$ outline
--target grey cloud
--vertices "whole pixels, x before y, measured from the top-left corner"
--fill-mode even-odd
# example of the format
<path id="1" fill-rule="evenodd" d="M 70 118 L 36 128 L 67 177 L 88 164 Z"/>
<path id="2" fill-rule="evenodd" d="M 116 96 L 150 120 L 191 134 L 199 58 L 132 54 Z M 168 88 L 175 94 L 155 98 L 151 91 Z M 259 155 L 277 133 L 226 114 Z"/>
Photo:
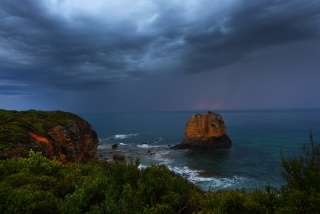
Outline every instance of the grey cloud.
<path id="1" fill-rule="evenodd" d="M 106 85 L 130 75 L 135 76 L 139 75 L 139 70 L 130 71 L 134 65 L 130 65 L 131 56 L 139 55 L 139 49 L 141 49 L 141 43 L 148 42 L 147 38 L 142 38 L 135 40 L 122 35 L 126 35 L 126 29 L 121 29 L 129 26 L 122 25 L 114 32 L 104 29 L 100 29 L 103 25 L 94 23 L 89 19 L 82 19 L 81 27 L 75 26 L 71 26 L 67 23 L 55 20 L 47 14 L 38 12 L 39 8 L 36 6 L 36 2 L 27 1 L 29 4 L 26 10 L 14 9 L 13 1 L 0 3 L 2 10 L 7 8 L 1 31 L 1 39 L 9 44 L 7 49 L 15 50 L 14 53 L 19 53 L 24 58 L 29 61 L 23 63 L 15 56 L 9 56 L 6 62 L 1 62 L 1 68 L 0 77 L 23 82 L 29 81 L 36 85 L 43 86 L 43 82 L 47 83 L 46 85 L 55 89 L 70 89 L 77 90 Z M 24 9 L 24 4 L 20 6 Z M 10 19 L 15 21 L 5 21 Z"/>
<path id="2" fill-rule="evenodd" d="M 320 14 L 320 6 L 319 2 L 311 1 L 298 4 L 298 1 L 265 1 L 251 4 L 251 1 L 243 1 L 245 5 L 236 9 L 227 15 L 227 20 L 222 27 L 210 30 L 211 26 L 205 26 L 200 31 L 187 34 L 185 38 L 189 47 L 188 50 L 182 59 L 188 72 L 196 72 L 211 71 L 217 68 L 239 62 L 248 54 L 253 51 L 278 45 L 311 39 L 319 39 L 319 25 L 314 24 L 315 21 L 319 22 Z M 212 19 L 209 23 L 213 23 L 216 21 Z"/>
<path id="3" fill-rule="evenodd" d="M 106 87 L 117 82 L 141 78 L 145 75 L 154 72 L 185 73 L 207 72 L 243 61 L 250 54 L 263 49 L 279 45 L 311 39 L 319 39 L 320 6 L 318 1 L 283 1 L 269 0 L 253 2 L 248 0 L 243 0 L 219 13 L 212 7 L 213 14 L 209 13 L 212 5 L 197 5 L 197 9 L 192 18 L 188 19 L 183 5 L 158 2 L 154 1 L 158 8 L 154 20 L 147 25 L 140 32 L 134 20 L 124 20 L 105 23 L 97 18 L 81 14 L 76 14 L 71 21 L 49 12 L 39 1 L 31 0 L 20 1 L 14 0 L 2 0 L 0 4 L 0 50 L 4 53 L 5 58 L 0 59 L 0 78 L 30 85 L 30 91 L 37 87 L 55 90 L 66 90 L 75 91 L 88 90 Z M 15 90 L 8 88 L 4 89 L 0 83 L 0 88 L 8 93 Z"/>

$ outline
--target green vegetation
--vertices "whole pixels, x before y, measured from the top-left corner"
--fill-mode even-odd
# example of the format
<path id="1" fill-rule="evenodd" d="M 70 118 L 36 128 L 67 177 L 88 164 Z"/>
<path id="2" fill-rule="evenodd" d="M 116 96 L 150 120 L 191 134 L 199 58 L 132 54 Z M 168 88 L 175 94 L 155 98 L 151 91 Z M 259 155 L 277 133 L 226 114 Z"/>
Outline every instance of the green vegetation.
<path id="1" fill-rule="evenodd" d="M 78 116 L 71 113 L 59 111 L 39 111 L 35 110 L 23 111 L 9 111 L 0 109 L 0 159 L 4 159 L 9 158 L 13 156 L 18 156 L 27 157 L 28 153 L 30 149 L 37 151 L 41 151 L 41 149 L 35 144 L 34 139 L 27 132 L 33 132 L 44 137 L 48 137 L 48 130 L 55 126 L 59 125 L 63 126 L 67 126 L 69 120 L 83 120 Z"/>
<path id="2" fill-rule="evenodd" d="M 47 131 L 55 125 L 67 126 L 69 120 L 81 120 L 81 118 L 73 114 L 59 111 L 47 112 L 33 110 L 21 112 L 0 110 L 0 160 L 0 201 L 0 213 L 120 213 L 230 213 L 313 213 L 320 213 L 320 144 L 314 142 L 312 134 L 310 132 L 310 146 L 303 146 L 303 156 L 287 159 L 281 153 L 283 170 L 281 174 L 287 183 L 278 189 L 267 185 L 264 190 L 256 190 L 250 193 L 243 190 L 233 190 L 213 192 L 205 192 L 169 170 L 166 166 L 160 165 L 139 169 L 139 161 L 127 163 L 111 163 L 104 161 L 96 160 L 86 164 L 72 164 L 64 165 L 57 161 L 47 159 L 38 152 L 39 147 L 32 146 L 34 142 L 28 132 L 33 132 L 48 138 Z M 7 159 L 6 155 L 9 151 L 15 156 L 23 156 L 19 158 Z"/>
<path id="3" fill-rule="evenodd" d="M 140 169 L 138 161 L 127 163 L 111 163 L 104 161 L 94 161 L 88 164 L 74 164 L 64 165 L 57 161 L 49 161 L 38 153 L 30 151 L 28 158 L 17 158 L 0 161 L 0 213 L 7 213 L 146 213 L 262 213 L 320 213 L 320 143 L 314 143 L 310 134 L 310 147 L 304 146 L 304 154 L 300 157 L 286 160 L 282 155 L 283 170 L 281 174 L 288 183 L 277 189 L 267 185 L 265 190 L 256 190 L 250 193 L 243 190 L 233 190 L 214 192 L 204 192 L 181 177 L 176 175 L 163 165 L 159 165 Z"/>
<path id="4" fill-rule="evenodd" d="M 139 162 L 121 163 L 110 163 L 103 161 L 96 161 L 89 164 L 76 164 L 64 165 L 56 161 L 50 161 L 38 154 L 31 151 L 28 158 L 19 158 L 0 161 L 0 207 L 1 213 L 120 213 L 177 213 L 184 210 L 192 211 L 190 200 L 191 196 L 196 192 L 200 192 L 200 190 L 181 177 L 175 175 L 166 167 L 161 165 L 149 167 L 144 169 L 138 169 Z"/>

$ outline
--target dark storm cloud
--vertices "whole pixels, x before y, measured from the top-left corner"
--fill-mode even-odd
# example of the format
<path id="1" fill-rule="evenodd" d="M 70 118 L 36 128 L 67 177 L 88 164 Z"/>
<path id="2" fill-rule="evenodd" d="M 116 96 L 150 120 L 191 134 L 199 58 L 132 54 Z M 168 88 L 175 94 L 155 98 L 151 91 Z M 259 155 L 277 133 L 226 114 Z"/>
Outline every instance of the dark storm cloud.
<path id="1" fill-rule="evenodd" d="M 200 4 L 186 6 L 183 2 L 170 2 L 156 1 L 152 2 L 155 9 L 147 20 L 134 15 L 121 19 L 104 18 L 101 14 L 94 16 L 79 12 L 75 12 L 69 17 L 50 11 L 42 1 L 28 0 L 23 1 L 11 0 L 1 0 L 0 5 L 0 86 L 1 94 L 14 94 L 19 92 L 38 91 L 34 89 L 80 91 L 100 88 L 121 81 L 140 78 L 147 74 L 156 72 L 179 73 L 192 73 L 212 71 L 219 68 L 246 60 L 248 56 L 265 49 L 293 42 L 315 39 L 319 39 L 320 1 L 281 1 L 277 0 L 259 1 L 235 1 L 219 9 L 219 2 L 211 1 L 205 1 Z M 16 85 L 9 86 L 13 81 Z M 139 15 L 145 11 L 138 11 Z M 123 4 L 123 10 L 127 5 Z"/>
<path id="2" fill-rule="evenodd" d="M 135 68 L 130 61 L 130 57 L 134 56 L 138 58 L 142 51 L 144 43 L 148 42 L 148 38 L 144 37 L 143 35 L 138 38 L 131 38 L 129 35 L 132 30 L 130 24 L 123 23 L 115 29 L 110 29 L 97 21 L 78 15 L 76 23 L 68 23 L 61 18 L 52 16 L 52 14 L 46 13 L 45 8 L 39 6 L 37 1 L 25 1 L 21 5 L 19 1 L 3 1 L 0 3 L 1 13 L 1 34 L 2 51 L 6 51 L 5 56 L 0 59 L 1 67 L 0 75 L 1 79 L 14 80 L 21 83 L 30 82 L 41 87 L 45 85 L 52 88 L 79 90 L 109 84 L 120 79 L 131 77 L 139 76 L 140 70 Z"/>
<path id="3" fill-rule="evenodd" d="M 320 3 L 317 1 L 259 1 L 255 2 L 249 1 L 242 1 L 242 5 L 235 8 L 222 18 L 226 19 L 219 28 L 219 25 L 215 25 L 216 20 L 207 20 L 207 23 L 200 30 L 190 30 L 194 32 L 185 36 L 189 48 L 183 59 L 187 71 L 194 72 L 212 71 L 213 69 L 238 62 L 246 57 L 247 54 L 265 48 L 281 45 L 292 42 L 319 38 Z"/>

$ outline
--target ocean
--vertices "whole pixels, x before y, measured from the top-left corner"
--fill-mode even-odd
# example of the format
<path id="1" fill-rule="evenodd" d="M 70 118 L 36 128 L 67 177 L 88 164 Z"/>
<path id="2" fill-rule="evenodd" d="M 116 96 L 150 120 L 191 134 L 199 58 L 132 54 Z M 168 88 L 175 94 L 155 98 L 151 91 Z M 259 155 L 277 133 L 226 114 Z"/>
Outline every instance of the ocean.
<path id="1" fill-rule="evenodd" d="M 277 187 L 285 183 L 280 174 L 281 169 L 281 159 L 280 150 L 288 158 L 302 155 L 302 146 L 309 143 L 309 135 L 311 129 L 315 140 L 319 143 L 320 135 L 320 110 L 258 110 L 256 111 L 212 111 L 221 115 L 225 123 L 228 135 L 232 141 L 232 147 L 226 150 L 204 151 L 170 150 L 170 146 L 181 143 L 184 137 L 184 127 L 192 114 L 207 113 L 203 111 L 161 112 L 107 113 L 96 113 L 78 114 L 90 123 L 98 134 L 99 140 L 98 155 L 112 160 L 113 154 L 124 154 L 127 160 L 139 158 L 141 167 L 146 167 L 153 164 L 163 164 L 205 190 L 213 191 L 227 189 L 245 188 L 248 192 L 258 188 L 263 190 L 267 184 Z M 119 144 L 117 150 L 110 147 L 115 143 Z"/>

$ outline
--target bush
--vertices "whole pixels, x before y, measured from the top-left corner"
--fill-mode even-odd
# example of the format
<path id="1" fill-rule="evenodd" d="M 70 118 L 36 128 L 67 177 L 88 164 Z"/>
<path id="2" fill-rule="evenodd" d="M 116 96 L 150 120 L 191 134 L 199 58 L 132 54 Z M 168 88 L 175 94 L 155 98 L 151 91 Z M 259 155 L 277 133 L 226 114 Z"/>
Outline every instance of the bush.
<path id="1" fill-rule="evenodd" d="M 228 213 L 232 214 L 233 213 L 241 214 L 245 213 L 256 214 L 275 213 L 275 211 L 281 202 L 279 197 L 276 193 L 269 191 L 263 191 L 258 189 L 252 192 L 247 192 L 244 190 L 230 190 L 210 193 L 198 194 L 199 213 L 219 213 L 223 214 Z"/>
<path id="2" fill-rule="evenodd" d="M 279 189 L 267 185 L 264 191 L 258 189 L 252 192 L 247 192 L 243 190 L 233 190 L 214 192 L 204 192 L 180 176 L 176 175 L 163 165 L 155 165 L 139 170 L 139 161 L 127 163 L 111 163 L 104 161 L 94 161 L 88 164 L 75 164 L 63 165 L 59 162 L 48 160 L 39 153 L 29 151 L 29 158 L 18 158 L 0 161 L 0 213 L 120 213 L 206 213 L 252 213 L 256 214 L 271 213 L 319 213 L 320 207 L 320 148 L 319 143 L 314 143 L 312 134 L 310 132 L 310 146 L 303 146 L 303 155 L 297 158 L 287 159 L 282 155 L 282 163 L 283 169 L 281 173 L 287 183 Z"/>
<path id="3" fill-rule="evenodd" d="M 39 153 L 35 153 L 30 150 L 28 158 L 19 158 L 0 161 L 0 207 L 1 213 L 117 213 L 176 213 L 180 211 L 189 212 L 191 208 L 188 203 L 193 193 L 201 191 L 181 177 L 174 175 L 166 166 L 152 166 L 139 170 L 139 161 L 127 163 L 110 163 L 103 161 L 95 161 L 88 164 L 75 164 L 63 165 L 56 161 L 52 161 L 48 160 Z"/>
<path id="4" fill-rule="evenodd" d="M 303 148 L 303 154 L 299 157 L 286 160 L 281 152 L 283 170 L 281 174 L 287 183 L 281 187 L 281 196 L 284 204 L 288 204 L 285 208 L 281 208 L 282 212 L 299 213 L 310 213 L 319 212 L 320 208 L 320 144 L 314 142 L 312 133 L 310 130 L 309 142 L 310 140 L 310 146 L 304 145 Z"/>

